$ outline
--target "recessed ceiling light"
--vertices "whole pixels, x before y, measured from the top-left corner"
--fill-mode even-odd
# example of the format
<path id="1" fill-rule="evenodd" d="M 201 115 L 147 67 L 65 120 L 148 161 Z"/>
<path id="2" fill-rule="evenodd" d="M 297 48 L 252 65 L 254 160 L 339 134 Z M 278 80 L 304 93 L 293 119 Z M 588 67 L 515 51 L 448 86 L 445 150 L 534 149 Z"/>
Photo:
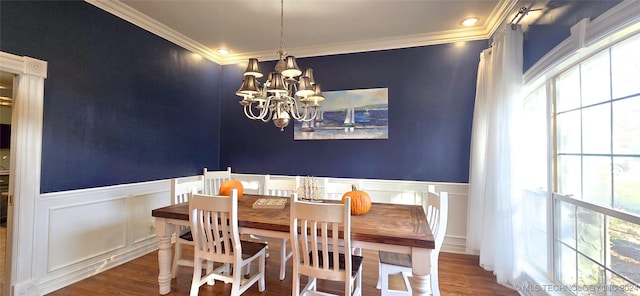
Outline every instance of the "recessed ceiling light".
<path id="1" fill-rule="evenodd" d="M 230 53 L 229 50 L 225 49 L 218 49 L 217 52 L 222 55 L 226 55 Z"/>
<path id="2" fill-rule="evenodd" d="M 476 24 L 479 20 L 477 17 L 472 17 L 464 19 L 461 23 L 464 26 L 472 26 Z"/>

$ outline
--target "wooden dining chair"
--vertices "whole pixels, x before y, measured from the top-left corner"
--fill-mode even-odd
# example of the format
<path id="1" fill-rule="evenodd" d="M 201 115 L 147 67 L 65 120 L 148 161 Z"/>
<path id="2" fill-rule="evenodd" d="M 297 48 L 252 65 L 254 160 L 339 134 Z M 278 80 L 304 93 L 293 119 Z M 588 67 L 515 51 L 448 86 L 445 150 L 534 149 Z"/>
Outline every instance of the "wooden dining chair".
<path id="1" fill-rule="evenodd" d="M 193 245 L 192 235 L 189 227 L 180 226 L 182 227 L 176 227 L 175 238 L 174 253 L 171 270 L 172 278 L 175 278 L 177 274 L 178 266 L 182 266 L 193 267 L 193 258 L 182 258 L 182 247 L 185 245 Z M 186 180 L 176 178 L 171 180 L 171 205 L 187 202 L 189 201 L 189 197 L 194 189 L 198 192 L 202 192 L 203 186 L 202 175 L 195 178 Z"/>
<path id="2" fill-rule="evenodd" d="M 439 253 L 443 243 L 447 227 L 448 213 L 448 195 L 445 191 L 438 194 L 431 192 L 424 192 L 422 199 L 422 205 L 426 215 L 427 221 L 433 235 L 435 242 L 435 248 L 432 250 L 430 258 L 431 266 L 429 275 L 431 292 L 433 296 L 440 296 L 438 280 L 438 263 Z M 412 289 L 408 278 L 412 273 L 411 255 L 379 251 L 379 276 L 377 286 L 381 291 L 381 296 L 402 295 L 412 295 Z M 389 275 L 398 274 L 402 276 L 406 290 L 393 290 L 389 288 Z"/>
<path id="3" fill-rule="evenodd" d="M 343 195 L 347 192 L 352 191 L 352 183 L 336 182 L 329 179 L 331 178 L 325 178 L 324 181 L 323 191 L 324 193 L 324 199 L 331 200 L 341 200 Z"/>
<path id="4" fill-rule="evenodd" d="M 240 240 L 238 228 L 238 191 L 233 188 L 231 196 L 192 194 L 189 201 L 190 223 L 194 240 L 194 268 L 190 296 L 198 295 L 199 287 L 205 283 L 214 284 L 216 279 L 232 285 L 230 295 L 240 295 L 257 282 L 259 291 L 263 292 L 265 288 L 265 270 L 266 244 Z M 251 265 L 256 259 L 258 263 L 258 272 L 251 273 Z M 206 261 L 207 273 L 202 277 L 203 265 Z M 215 267 L 215 263 L 220 266 Z"/>
<path id="5" fill-rule="evenodd" d="M 206 168 L 203 169 L 203 178 L 204 186 L 203 184 L 204 189 L 203 193 L 209 195 L 218 195 L 220 186 L 225 180 L 231 179 L 231 167 L 228 167 L 227 170 L 219 171 L 210 171 Z"/>
<path id="6" fill-rule="evenodd" d="M 324 181 L 323 192 L 324 190 L 324 199 L 329 200 L 342 200 L 344 193 L 352 191 L 354 186 L 359 190 L 363 190 L 362 184 L 362 180 L 355 182 L 347 182 L 349 183 L 341 182 L 337 182 L 329 178 L 325 178 Z M 357 255 L 362 255 L 362 250 L 359 248 L 352 248 L 352 254 Z"/>
<path id="7" fill-rule="evenodd" d="M 293 193 L 295 193 L 300 183 L 300 179 L 298 175 L 295 179 L 272 179 L 270 175 L 266 175 L 264 178 L 263 187 L 263 195 L 289 197 Z M 278 243 L 280 246 L 280 270 L 279 279 L 284 280 L 286 276 L 286 263 L 292 256 L 292 252 L 287 250 L 288 239 L 278 238 L 256 235 L 250 235 L 248 239 L 253 241 L 272 242 Z"/>
<path id="8" fill-rule="evenodd" d="M 324 292 L 318 293 L 317 279 L 344 282 L 344 295 L 362 295 L 362 267 L 363 257 L 354 255 L 349 252 L 335 252 L 329 250 L 351 250 L 351 210 L 349 197 L 344 203 L 321 203 L 298 201 L 297 194 L 293 194 L 290 206 L 290 230 L 293 258 L 292 295 L 302 295 L 311 294 L 332 295 Z M 308 279 L 304 288 L 300 290 L 301 276 L 305 275 Z M 344 238 L 338 237 L 341 232 Z"/>
<path id="9" fill-rule="evenodd" d="M 292 193 L 296 193 L 298 188 L 301 183 L 300 178 L 301 177 L 297 176 L 293 179 L 275 179 L 269 175 L 265 175 L 264 182 L 264 190 L 263 194 L 266 195 L 288 197 L 290 197 Z"/>

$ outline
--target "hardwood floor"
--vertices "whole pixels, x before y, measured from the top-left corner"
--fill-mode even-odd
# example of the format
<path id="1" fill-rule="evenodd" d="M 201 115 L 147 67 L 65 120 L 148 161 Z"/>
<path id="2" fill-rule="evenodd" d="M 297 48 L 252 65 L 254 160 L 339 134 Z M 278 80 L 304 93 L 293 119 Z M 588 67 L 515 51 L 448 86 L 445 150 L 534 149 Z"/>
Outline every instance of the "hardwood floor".
<path id="1" fill-rule="evenodd" d="M 157 282 L 158 270 L 157 251 L 124 264 L 49 294 L 49 296 L 82 295 L 104 296 L 125 295 L 138 295 L 142 296 L 159 295 Z M 478 256 L 447 253 L 440 253 L 440 289 L 442 295 L 519 295 L 516 291 L 511 290 L 497 284 L 492 273 L 484 270 L 478 266 Z M 279 281 L 278 245 L 270 246 L 271 257 L 267 258 L 266 271 L 266 290 L 261 294 L 255 284 L 243 295 L 250 296 L 274 296 L 291 295 L 291 260 L 288 261 L 288 269 L 285 281 Z M 362 250 L 365 258 L 363 277 L 363 296 L 380 295 L 376 287 L 378 272 L 377 251 Z M 189 268 L 181 267 L 177 278 L 173 280 L 171 285 L 172 291 L 169 295 L 189 295 L 192 272 Z M 199 295 L 229 295 L 231 286 L 218 282 L 213 286 L 202 285 Z M 341 294 L 341 283 L 319 282 L 319 286 L 331 292 Z M 185 249 L 184 256 L 192 256 L 192 251 Z M 392 282 L 399 283 L 401 279 L 398 275 Z"/>

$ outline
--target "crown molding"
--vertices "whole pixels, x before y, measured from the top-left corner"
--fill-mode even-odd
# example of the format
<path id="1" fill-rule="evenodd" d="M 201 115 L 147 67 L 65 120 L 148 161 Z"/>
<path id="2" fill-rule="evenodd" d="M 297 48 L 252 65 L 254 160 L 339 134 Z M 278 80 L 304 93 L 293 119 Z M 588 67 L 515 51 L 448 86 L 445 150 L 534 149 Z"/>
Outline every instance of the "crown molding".
<path id="1" fill-rule="evenodd" d="M 426 34 L 407 36 L 402 36 L 395 38 L 388 38 L 377 40 L 369 40 L 356 42 L 325 44 L 318 46 L 307 47 L 287 48 L 287 52 L 291 53 L 298 58 L 320 56 L 365 52 L 387 50 L 441 44 L 478 40 L 487 39 L 490 37 L 489 30 L 482 28 L 476 28 L 472 29 L 464 29 L 441 32 L 433 34 Z M 252 52 L 225 56 L 224 64 L 235 64 L 245 62 L 250 58 L 257 58 L 262 61 L 276 60 L 278 57 L 275 51 L 261 52 Z"/>
<path id="2" fill-rule="evenodd" d="M 519 1 L 514 1 L 502 0 L 496 6 L 492 12 L 487 22 L 488 25 L 484 27 L 488 29 L 488 39 L 494 34 L 497 29 L 501 27 L 503 23 L 505 23 L 508 15 L 513 12 L 515 8 Z"/>
<path id="3" fill-rule="evenodd" d="M 427 34 L 423 34 L 357 42 L 326 44 L 318 46 L 291 48 L 286 49 L 290 52 L 295 53 L 296 57 L 304 57 L 321 56 L 394 49 L 459 42 L 489 39 L 495 31 L 505 20 L 507 16 L 516 5 L 518 1 L 501 0 L 494 9 L 483 27 L 479 27 L 460 29 Z M 87 2 L 171 42 L 193 52 L 198 54 L 215 63 L 221 65 L 244 63 L 250 58 L 257 58 L 262 61 L 276 60 L 278 57 L 275 51 L 250 52 L 237 54 L 222 55 L 151 18 L 116 0 L 84 0 Z"/>

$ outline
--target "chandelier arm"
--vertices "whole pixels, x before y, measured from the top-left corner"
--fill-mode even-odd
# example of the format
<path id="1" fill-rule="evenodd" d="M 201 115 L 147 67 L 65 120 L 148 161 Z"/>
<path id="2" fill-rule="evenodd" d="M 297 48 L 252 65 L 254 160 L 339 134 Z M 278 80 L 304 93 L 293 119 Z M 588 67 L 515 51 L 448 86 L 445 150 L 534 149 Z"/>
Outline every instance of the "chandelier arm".
<path id="1" fill-rule="evenodd" d="M 270 121 L 272 117 L 272 113 L 270 112 L 266 118 L 260 118 L 261 121 L 267 123 L 265 122 L 269 122 Z"/>
<path id="2" fill-rule="evenodd" d="M 268 101 L 267 99 L 268 104 L 265 105 L 264 109 L 263 109 L 265 113 L 260 119 L 265 123 L 270 121 L 271 120 L 274 113 L 275 106 L 271 106 L 271 98 L 273 97 L 268 97 Z"/>
<path id="3" fill-rule="evenodd" d="M 292 97 L 290 104 L 290 110 L 291 115 L 295 120 L 302 121 L 307 118 L 306 117 L 308 112 L 306 106 L 303 107 L 304 110 L 302 114 L 300 114 L 300 105 L 298 104 L 298 100 Z"/>
<path id="4" fill-rule="evenodd" d="M 267 97 L 266 101 L 263 104 L 263 108 L 262 108 L 260 113 L 259 118 L 264 121 L 264 118 L 268 116 L 266 115 L 270 115 L 267 117 L 270 118 L 271 112 L 269 111 L 269 107 L 271 103 L 271 97 Z"/>
<path id="5" fill-rule="evenodd" d="M 252 102 L 245 106 L 245 115 L 249 118 L 255 120 L 259 119 L 263 119 L 267 114 L 268 112 L 268 108 L 269 100 L 266 101 L 268 102 L 264 103 L 263 103 L 265 107 L 261 109 L 258 115 L 254 114 L 253 107 L 254 102 Z"/>
<path id="6" fill-rule="evenodd" d="M 304 105 L 301 108 L 297 100 L 293 99 L 290 108 L 290 113 L 292 117 L 296 120 L 304 122 L 308 122 L 313 120 L 316 118 L 317 114 L 317 107 L 313 106 Z M 309 108 L 313 108 L 314 109 L 312 113 L 309 113 Z M 302 114 L 300 114 L 300 108 L 304 109 L 303 110 Z"/>
<path id="7" fill-rule="evenodd" d="M 258 119 L 258 117 L 253 114 L 251 105 L 254 103 L 249 103 L 249 104 L 244 106 L 244 112 L 247 118 L 254 120 Z"/>
<path id="8" fill-rule="evenodd" d="M 315 107 L 314 110 L 308 118 L 304 118 L 298 119 L 296 120 L 303 122 L 309 122 L 315 120 L 317 116 L 317 110 Z"/>

